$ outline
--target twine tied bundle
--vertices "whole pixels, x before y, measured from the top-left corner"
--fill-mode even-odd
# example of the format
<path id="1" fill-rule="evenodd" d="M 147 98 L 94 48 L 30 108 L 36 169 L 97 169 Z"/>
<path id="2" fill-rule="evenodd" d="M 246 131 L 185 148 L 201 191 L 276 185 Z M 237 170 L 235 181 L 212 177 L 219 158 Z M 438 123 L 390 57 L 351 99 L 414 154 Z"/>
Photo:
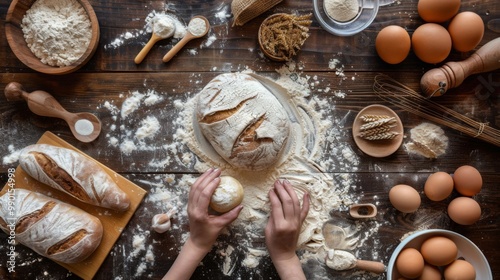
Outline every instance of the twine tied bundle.
<path id="1" fill-rule="evenodd" d="M 486 123 L 479 122 L 469 118 L 457 112 L 428 99 L 423 96 L 412 89 L 385 75 L 380 74 L 376 76 L 373 88 L 377 95 L 384 100 L 389 102 L 396 106 L 409 112 L 459 131 L 472 137 L 477 138 L 500 147 L 500 130 L 493 128 Z"/>

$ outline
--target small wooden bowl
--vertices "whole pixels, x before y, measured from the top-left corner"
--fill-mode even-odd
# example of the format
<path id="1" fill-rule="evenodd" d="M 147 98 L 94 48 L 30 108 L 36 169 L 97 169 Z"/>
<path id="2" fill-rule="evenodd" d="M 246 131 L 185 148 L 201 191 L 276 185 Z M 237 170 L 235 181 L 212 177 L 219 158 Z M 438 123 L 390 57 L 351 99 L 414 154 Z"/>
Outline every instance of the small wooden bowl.
<path id="1" fill-rule="evenodd" d="M 58 66 L 52 66 L 42 63 L 41 60 L 34 55 L 27 45 L 21 26 L 22 20 L 28 10 L 35 1 L 36 0 L 13 0 L 7 12 L 5 27 L 5 32 L 7 39 L 9 45 L 15 55 L 20 61 L 33 70 L 43 73 L 57 75 L 67 74 L 77 70 L 87 63 L 95 52 L 97 48 L 100 35 L 99 23 L 96 15 L 90 3 L 86 0 L 77 0 L 83 7 L 87 13 L 91 22 L 92 30 L 92 35 L 90 43 L 84 54 L 76 61 L 72 65 L 60 67 Z"/>
<path id="2" fill-rule="evenodd" d="M 284 56 L 276 56 L 268 51 L 267 50 L 264 45 L 263 39 L 261 35 L 263 27 L 264 26 L 271 20 L 275 19 L 274 18 L 282 16 L 287 14 L 282 13 L 278 13 L 270 16 L 265 19 L 261 24 L 258 31 L 258 41 L 261 49 L 264 54 L 270 59 L 276 61 L 283 62 L 281 61 L 285 61 L 288 59 Z"/>

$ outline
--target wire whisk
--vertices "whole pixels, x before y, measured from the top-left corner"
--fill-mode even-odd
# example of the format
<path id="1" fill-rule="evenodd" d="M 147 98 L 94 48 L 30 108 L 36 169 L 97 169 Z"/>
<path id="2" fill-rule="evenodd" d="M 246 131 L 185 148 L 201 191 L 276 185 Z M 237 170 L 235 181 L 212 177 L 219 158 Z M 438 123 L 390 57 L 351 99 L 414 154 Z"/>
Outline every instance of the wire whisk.
<path id="1" fill-rule="evenodd" d="M 500 130 L 493 128 L 486 123 L 476 121 L 457 112 L 428 99 L 421 95 L 419 93 L 384 74 L 380 74 L 375 76 L 374 84 L 373 88 L 379 97 L 402 109 L 434 122 L 444 125 L 468 135 L 482 140 L 500 147 Z"/>

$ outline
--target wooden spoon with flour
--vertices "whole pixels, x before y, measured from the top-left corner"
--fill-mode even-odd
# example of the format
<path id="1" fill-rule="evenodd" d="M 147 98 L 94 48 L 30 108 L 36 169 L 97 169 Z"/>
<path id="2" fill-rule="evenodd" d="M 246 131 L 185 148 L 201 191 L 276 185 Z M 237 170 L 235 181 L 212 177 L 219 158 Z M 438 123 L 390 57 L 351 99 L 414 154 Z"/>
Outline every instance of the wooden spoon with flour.
<path id="1" fill-rule="evenodd" d="M 335 270 L 340 271 L 354 269 L 354 268 L 371 272 L 376 273 L 385 273 L 386 269 L 385 265 L 381 262 L 375 261 L 359 260 L 352 254 L 346 251 L 330 249 L 326 257 L 325 261 L 327 266 Z"/>

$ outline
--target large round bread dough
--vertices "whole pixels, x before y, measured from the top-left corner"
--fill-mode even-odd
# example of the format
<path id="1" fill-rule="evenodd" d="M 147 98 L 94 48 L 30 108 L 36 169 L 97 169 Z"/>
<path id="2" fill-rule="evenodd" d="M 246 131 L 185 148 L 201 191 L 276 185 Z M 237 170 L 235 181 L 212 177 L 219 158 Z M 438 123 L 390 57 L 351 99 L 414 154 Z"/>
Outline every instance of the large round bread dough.
<path id="1" fill-rule="evenodd" d="M 282 105 L 270 91 L 256 79 L 249 75 L 240 73 L 226 73 L 218 76 L 211 80 L 197 96 L 196 116 L 200 130 L 204 136 L 220 156 L 234 167 L 249 170 L 262 170 L 273 166 L 278 160 L 288 139 L 290 131 L 289 119 L 287 113 Z"/>
<path id="2" fill-rule="evenodd" d="M 242 202 L 244 195 L 244 191 L 242 186 L 239 181 L 234 178 L 230 176 L 221 176 L 220 178 L 221 180 L 219 185 L 214 192 L 211 198 L 210 207 L 214 210 L 220 213 L 224 213 L 231 210 Z"/>

